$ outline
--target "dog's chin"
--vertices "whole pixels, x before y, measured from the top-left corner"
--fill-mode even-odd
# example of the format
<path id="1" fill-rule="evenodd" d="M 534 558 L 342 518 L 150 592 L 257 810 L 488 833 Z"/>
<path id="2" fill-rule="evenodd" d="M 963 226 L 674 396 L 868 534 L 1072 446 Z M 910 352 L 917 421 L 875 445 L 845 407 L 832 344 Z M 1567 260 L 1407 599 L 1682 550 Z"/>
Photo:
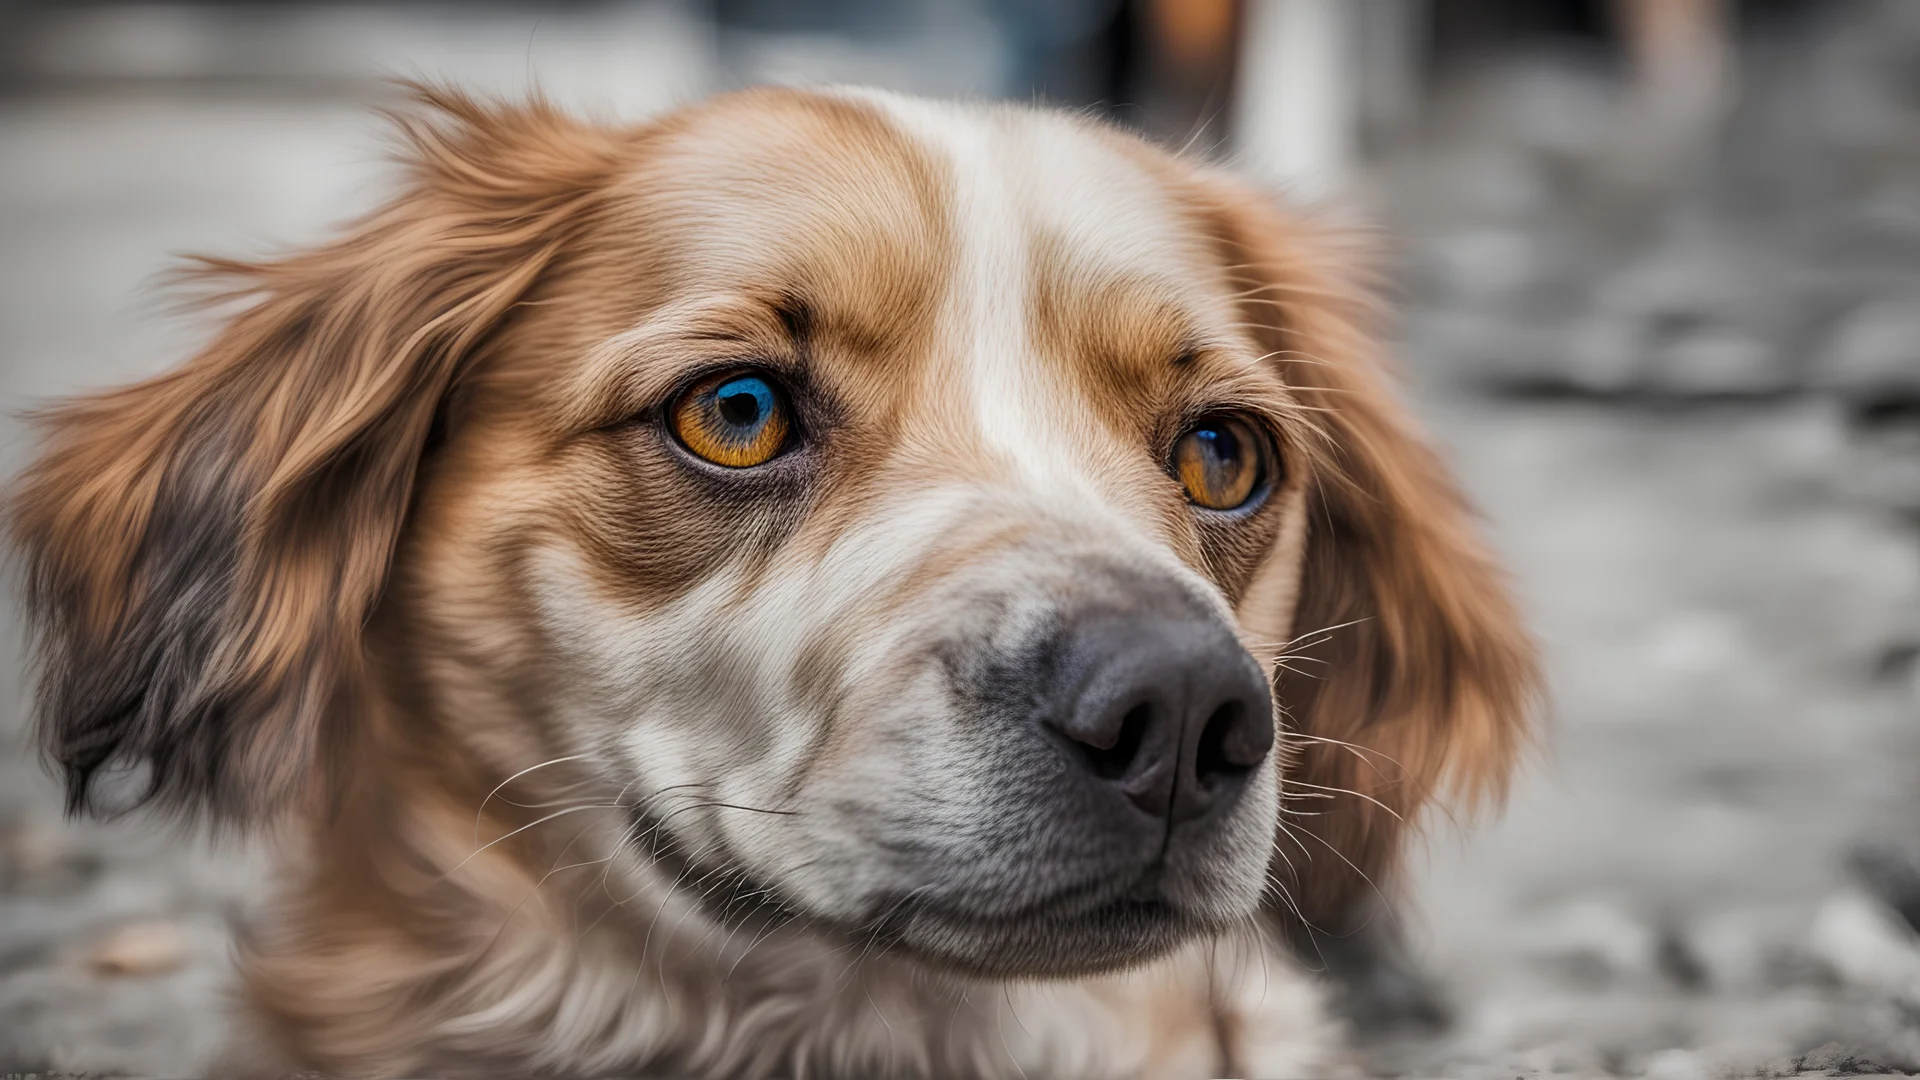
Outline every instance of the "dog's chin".
<path id="1" fill-rule="evenodd" d="M 709 917 L 731 927 L 764 929 L 777 926 L 818 936 L 833 946 L 906 958 L 938 970 L 974 977 L 1048 979 L 1101 974 L 1147 962 L 1194 938 L 1224 929 L 1221 920 L 1198 917 L 1159 895 L 1122 895 L 1068 911 L 1044 907 L 1013 915 L 978 915 L 933 904 L 894 899 L 873 906 L 880 913 L 870 918 L 846 918 L 810 911 L 775 885 L 758 882 L 737 871 L 707 872 L 728 883 L 728 887 L 702 891 L 700 903 Z"/>
<path id="2" fill-rule="evenodd" d="M 1046 979 L 1102 974 L 1147 962 L 1202 934 L 1223 929 L 1216 922 L 1194 917 L 1163 898 L 1118 897 L 1072 913 L 1055 912 L 978 916 L 925 904 L 888 902 L 883 916 L 858 921 L 806 912 L 790 901 L 777 900 L 779 889 L 763 885 L 747 885 L 744 890 L 757 898 L 750 910 L 724 902 L 727 893 L 711 894 L 703 903 L 710 917 L 732 924 L 773 921 L 817 935 L 835 945 L 907 958 L 937 970 L 975 977 Z"/>
<path id="3" fill-rule="evenodd" d="M 780 882 L 752 874 L 735 861 L 705 862 L 688 858 L 685 850 L 656 828 L 650 854 L 669 877 L 708 883 L 692 893 L 705 915 L 726 927 L 764 932 L 777 929 L 818 936 L 833 946 L 906 958 L 943 971 L 976 977 L 1047 979 L 1102 974 L 1150 961 L 1197 937 L 1226 929 L 1238 912 L 1220 913 L 1221 905 L 1192 903 L 1196 882 L 1170 883 L 1163 867 L 1116 874 L 1108 881 L 1083 883 L 1013 909 L 984 914 L 943 900 L 923 889 L 869 899 L 858 906 L 868 914 L 851 916 L 814 911 Z"/>
<path id="4" fill-rule="evenodd" d="M 1224 929 L 1221 920 L 1197 913 L 1214 911 L 1212 906 L 1193 905 L 1197 882 L 1173 880 L 1159 863 L 1145 870 L 1119 869 L 1107 880 L 1081 882 L 1024 904 L 1009 904 L 1003 896 L 990 912 L 939 898 L 937 893 L 920 889 L 877 906 L 886 913 L 877 923 L 890 950 L 943 969 L 971 975 L 1000 978 L 1064 978 L 1105 973 L 1149 961 L 1198 936 Z"/>
<path id="5" fill-rule="evenodd" d="M 1074 914 L 1012 918 L 974 918 L 925 908 L 903 917 L 889 943 L 891 950 L 935 966 L 969 975 L 999 978 L 1063 978 L 1104 973 L 1152 960 L 1211 928 L 1161 899 L 1118 898 Z"/>

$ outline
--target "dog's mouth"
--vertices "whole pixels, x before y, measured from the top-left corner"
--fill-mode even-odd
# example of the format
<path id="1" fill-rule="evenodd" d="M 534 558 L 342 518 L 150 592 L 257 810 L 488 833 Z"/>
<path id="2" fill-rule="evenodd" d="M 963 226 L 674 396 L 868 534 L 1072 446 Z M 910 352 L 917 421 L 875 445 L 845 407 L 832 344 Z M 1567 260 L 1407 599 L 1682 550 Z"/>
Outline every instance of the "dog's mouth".
<path id="1" fill-rule="evenodd" d="M 1018 915 L 983 916 L 933 903 L 902 902 L 889 920 L 889 938 L 896 950 L 973 974 L 994 977 L 1064 977 L 1099 973 L 1160 955 L 1201 928 L 1165 897 L 1122 895 L 1068 908 L 1054 906 Z"/>
<path id="2" fill-rule="evenodd" d="M 862 952 L 883 951 L 981 977 L 1069 977 L 1103 972 L 1158 956 L 1207 927 L 1168 898 L 1163 887 L 1164 867 L 1157 861 L 1143 871 L 1072 884 L 1010 909 L 985 914 L 945 900 L 925 889 L 880 896 L 869 902 L 863 918 L 819 915 L 774 882 L 751 872 L 730 852 L 705 850 L 697 857 L 656 820 L 635 810 L 635 832 L 656 869 L 670 881 L 688 883 L 687 895 L 703 913 L 727 929 L 767 934 L 784 930 L 810 934 Z"/>

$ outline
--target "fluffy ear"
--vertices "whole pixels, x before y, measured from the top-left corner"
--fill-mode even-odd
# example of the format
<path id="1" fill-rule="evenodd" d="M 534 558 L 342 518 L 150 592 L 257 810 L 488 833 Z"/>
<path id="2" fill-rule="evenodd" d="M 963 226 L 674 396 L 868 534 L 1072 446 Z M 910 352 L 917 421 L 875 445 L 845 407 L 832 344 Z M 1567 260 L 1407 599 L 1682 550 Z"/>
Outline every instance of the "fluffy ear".
<path id="1" fill-rule="evenodd" d="M 1290 793 L 1274 860 L 1276 878 L 1288 886 L 1287 922 L 1335 933 L 1347 932 L 1391 874 L 1407 828 L 1436 796 L 1450 796 L 1467 809 L 1499 801 L 1526 736 L 1538 683 L 1533 643 L 1454 483 L 1398 399 L 1368 325 L 1374 317 L 1355 254 L 1336 230 L 1287 217 L 1269 201 L 1216 178 L 1204 199 L 1244 316 L 1290 385 L 1317 418 L 1325 439 L 1308 497 L 1305 558 L 1290 619 L 1290 659 L 1276 673 L 1276 694 L 1292 735 L 1284 782 Z"/>
<path id="2" fill-rule="evenodd" d="M 149 801 L 171 810 L 256 820 L 307 794 L 346 718 L 346 690 L 361 662 L 361 629 L 381 594 L 419 462 L 445 394 L 564 245 L 615 160 L 609 135 L 574 125 L 543 104 L 506 109 L 416 86 L 414 106 L 397 116 L 408 174 L 401 194 L 322 249 L 256 264 L 204 259 L 186 274 L 250 302 L 196 358 L 153 380 L 61 404 L 40 414 L 46 447 L 11 492 L 11 533 L 22 558 L 39 665 L 38 735 L 45 754 L 65 772 L 71 811 L 97 807 L 101 776 L 132 774 L 137 786 L 114 797 L 115 809 Z"/>

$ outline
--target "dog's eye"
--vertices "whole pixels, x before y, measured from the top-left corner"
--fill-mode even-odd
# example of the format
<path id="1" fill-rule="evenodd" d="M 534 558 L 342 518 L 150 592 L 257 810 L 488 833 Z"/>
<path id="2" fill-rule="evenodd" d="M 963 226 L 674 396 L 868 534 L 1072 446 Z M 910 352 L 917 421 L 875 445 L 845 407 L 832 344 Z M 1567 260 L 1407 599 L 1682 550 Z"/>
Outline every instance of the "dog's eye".
<path id="1" fill-rule="evenodd" d="M 1264 477 L 1267 441 L 1251 423 L 1233 416 L 1208 417 L 1188 430 L 1174 445 L 1173 468 L 1193 503 L 1212 510 L 1233 510 L 1245 504 L 1258 490 Z"/>
<path id="2" fill-rule="evenodd" d="M 683 393 L 668 411 L 673 432 L 688 450 L 711 463 L 734 468 L 745 468 L 763 464 L 778 455 L 787 444 L 791 428 L 788 404 L 773 380 L 758 374 L 732 372 L 706 378 Z"/>

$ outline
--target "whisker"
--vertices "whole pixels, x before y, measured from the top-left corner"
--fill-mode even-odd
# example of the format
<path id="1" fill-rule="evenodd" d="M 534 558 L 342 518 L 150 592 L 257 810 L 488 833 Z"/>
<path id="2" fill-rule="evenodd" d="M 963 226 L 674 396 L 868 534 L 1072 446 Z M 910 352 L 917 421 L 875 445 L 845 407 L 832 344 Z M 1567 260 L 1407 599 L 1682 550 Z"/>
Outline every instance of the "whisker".
<path id="1" fill-rule="evenodd" d="M 474 826 L 473 842 L 477 845 L 481 820 L 488 802 L 504 788 L 516 780 L 530 773 L 549 766 L 570 761 L 581 760 L 589 756 L 584 754 L 577 754 L 555 758 L 520 770 L 499 783 L 484 797 L 476 811 Z"/>
<path id="2" fill-rule="evenodd" d="M 1392 782 L 1397 782 L 1379 770 L 1379 766 L 1373 762 L 1369 756 L 1376 757 L 1390 764 L 1404 776 L 1406 769 L 1393 757 L 1375 749 L 1333 738 L 1295 731 L 1290 731 L 1283 734 L 1284 739 L 1338 746 L 1347 750 L 1375 769 L 1377 775 Z"/>
<path id="3" fill-rule="evenodd" d="M 479 847 L 441 875 L 442 880 L 459 871 L 469 862 L 490 848 L 511 838 L 547 822 L 573 813 L 599 809 L 625 809 L 620 804 L 586 804 L 561 810 L 515 829 Z"/>
<path id="4" fill-rule="evenodd" d="M 1401 814 L 1374 797 L 1351 789 L 1312 784 L 1295 779 L 1284 782 L 1297 786 L 1328 792 L 1330 797 L 1341 794 L 1352 795 L 1373 804 L 1404 824 L 1406 820 Z"/>
<path id="5" fill-rule="evenodd" d="M 689 809 L 715 808 L 734 809 L 775 816 L 799 816 L 802 811 L 794 810 L 778 810 L 761 808 L 745 805 L 714 801 L 692 805 Z"/>
<path id="6" fill-rule="evenodd" d="M 1320 843 L 1330 851 L 1365 881 L 1380 901 L 1383 909 L 1390 908 L 1387 898 L 1384 893 L 1368 874 L 1364 872 L 1333 844 L 1309 830 L 1305 834 Z"/>

